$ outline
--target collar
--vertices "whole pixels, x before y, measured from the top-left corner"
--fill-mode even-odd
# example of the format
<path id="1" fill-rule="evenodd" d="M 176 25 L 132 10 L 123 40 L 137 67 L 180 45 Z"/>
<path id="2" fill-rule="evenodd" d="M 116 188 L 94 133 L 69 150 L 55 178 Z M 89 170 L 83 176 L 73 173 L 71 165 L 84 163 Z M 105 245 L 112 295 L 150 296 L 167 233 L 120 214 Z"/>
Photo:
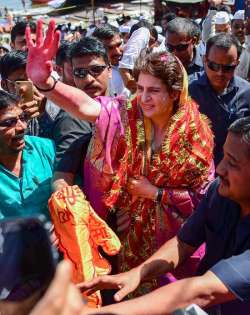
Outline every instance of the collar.
<path id="1" fill-rule="evenodd" d="M 195 65 L 194 64 L 202 68 L 203 68 L 203 61 L 201 55 L 200 56 L 199 51 L 196 46 L 195 48 L 194 46 L 194 55 L 191 65 Z"/>
<path id="2" fill-rule="evenodd" d="M 202 75 L 199 78 L 197 82 L 199 85 L 212 87 L 205 71 L 204 71 Z M 233 76 L 233 77 L 229 83 L 228 87 L 226 89 L 226 93 L 228 93 L 235 89 L 239 90 L 239 87 L 237 83 L 237 79 L 236 76 Z"/>

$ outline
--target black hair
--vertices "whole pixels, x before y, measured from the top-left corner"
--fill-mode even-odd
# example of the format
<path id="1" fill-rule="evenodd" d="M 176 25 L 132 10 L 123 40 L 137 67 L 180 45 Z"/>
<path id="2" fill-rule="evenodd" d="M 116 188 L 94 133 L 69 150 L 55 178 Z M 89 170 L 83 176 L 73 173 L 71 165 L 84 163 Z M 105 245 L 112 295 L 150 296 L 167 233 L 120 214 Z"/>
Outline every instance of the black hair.
<path id="1" fill-rule="evenodd" d="M 107 40 L 111 39 L 117 34 L 119 34 L 119 29 L 114 26 L 110 25 L 104 25 L 106 26 L 98 27 L 96 28 L 93 33 L 92 36 L 97 38 L 102 41 L 103 40 Z"/>
<path id="2" fill-rule="evenodd" d="M 231 14 L 232 10 L 231 12 L 231 7 L 228 5 L 222 4 L 220 4 L 216 6 L 218 12 L 219 11 L 223 11 L 229 13 L 227 14 Z"/>
<path id="3" fill-rule="evenodd" d="M 162 17 L 161 20 L 166 19 L 164 20 L 168 20 L 166 21 L 169 22 L 177 17 L 175 13 L 173 12 L 167 12 L 169 13 L 165 13 Z"/>
<path id="4" fill-rule="evenodd" d="M 150 33 L 150 34 L 155 40 L 156 42 L 158 39 L 158 33 L 156 29 L 152 24 L 145 20 L 142 20 L 132 26 L 130 30 L 129 37 L 131 36 L 133 32 L 142 27 L 144 27 L 148 29 Z"/>
<path id="5" fill-rule="evenodd" d="M 73 44 L 72 42 L 66 41 L 62 41 L 57 51 L 55 61 L 56 61 L 56 65 L 61 66 L 66 62 L 70 62 L 71 60 L 71 51 Z"/>
<path id="6" fill-rule="evenodd" d="M 6 109 L 11 106 L 19 104 L 20 98 L 18 95 L 12 94 L 3 90 L 0 90 L 0 110 Z"/>
<path id="7" fill-rule="evenodd" d="M 188 18 L 178 17 L 175 18 L 168 22 L 166 29 L 166 32 L 179 34 L 182 33 L 187 34 L 188 38 L 191 39 L 195 37 L 199 40 L 201 35 L 201 32 L 199 27 L 197 23 Z"/>
<path id="8" fill-rule="evenodd" d="M 70 56 L 71 56 L 71 60 L 74 58 L 89 55 L 94 55 L 98 57 L 102 57 L 107 65 L 109 65 L 109 61 L 106 49 L 101 41 L 94 37 L 85 37 L 74 43 L 73 43 Z"/>
<path id="9" fill-rule="evenodd" d="M 2 79 L 6 79 L 15 71 L 19 69 L 26 68 L 27 58 L 27 52 L 21 51 L 17 51 L 13 50 L 13 51 L 6 53 L 0 60 L 0 72 Z"/>
<path id="10" fill-rule="evenodd" d="M 230 49 L 233 46 L 235 46 L 237 50 L 237 56 L 239 59 L 241 52 L 241 46 L 238 40 L 234 35 L 227 33 L 219 33 L 209 38 L 206 44 L 206 56 L 208 56 L 210 49 L 214 46 L 218 48 L 223 49 L 226 51 Z"/>
<path id="11" fill-rule="evenodd" d="M 23 36 L 25 35 L 25 31 L 27 26 L 30 26 L 31 32 L 31 33 L 35 33 L 36 31 L 36 24 L 33 22 L 20 21 L 15 24 L 11 31 L 11 42 L 14 42 L 17 36 Z"/>
<path id="12" fill-rule="evenodd" d="M 249 148 L 248 153 L 249 151 L 249 158 L 250 156 L 250 116 L 249 116 L 247 117 L 246 117 L 238 119 L 232 123 L 228 129 L 228 131 L 235 134 L 240 136 L 243 143 L 244 142 Z"/>

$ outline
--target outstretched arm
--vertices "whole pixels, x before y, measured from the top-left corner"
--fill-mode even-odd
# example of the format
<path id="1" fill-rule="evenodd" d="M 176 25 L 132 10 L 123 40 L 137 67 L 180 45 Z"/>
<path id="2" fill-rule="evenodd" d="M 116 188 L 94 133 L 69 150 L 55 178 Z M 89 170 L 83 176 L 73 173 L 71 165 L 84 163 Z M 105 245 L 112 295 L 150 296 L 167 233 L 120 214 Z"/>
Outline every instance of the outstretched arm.
<path id="1" fill-rule="evenodd" d="M 178 281 L 160 288 L 148 294 L 136 299 L 123 302 L 107 306 L 104 307 L 98 310 L 82 310 L 81 315 L 107 314 L 126 315 L 132 314 L 141 315 L 168 315 L 173 313 L 176 309 L 185 307 L 193 303 L 194 303 L 204 308 L 210 306 L 226 302 L 227 302 L 236 298 L 221 281 L 215 276 L 213 272 L 208 271 L 204 276 L 189 278 Z"/>
<path id="2" fill-rule="evenodd" d="M 78 287 L 82 290 L 88 290 L 89 294 L 97 290 L 101 290 L 106 289 L 115 288 L 120 290 L 115 294 L 114 299 L 117 301 L 121 301 L 125 296 L 134 291 L 143 280 L 150 279 L 171 271 L 175 268 L 186 259 L 192 255 L 196 248 L 190 246 L 180 241 L 177 237 L 173 237 L 172 239 L 168 241 L 153 255 L 147 260 L 139 266 L 130 270 L 130 271 L 116 275 L 111 276 L 107 276 L 109 275 L 98 277 L 90 281 L 79 284 Z"/>
<path id="3" fill-rule="evenodd" d="M 43 94 L 52 101 L 74 116 L 78 118 L 87 120 L 94 123 L 100 113 L 101 105 L 82 91 L 78 89 L 58 81 L 54 87 L 55 81 L 51 75 L 53 68 L 52 61 L 58 48 L 60 38 L 60 34 L 57 30 L 55 33 L 55 21 L 51 19 L 45 38 L 43 36 L 43 23 L 40 19 L 37 24 L 37 39 L 35 45 L 31 39 L 29 26 L 26 30 L 26 39 L 28 47 L 28 57 L 26 69 L 28 76 L 38 88 L 40 88 Z M 47 92 L 43 91 L 47 89 Z"/>

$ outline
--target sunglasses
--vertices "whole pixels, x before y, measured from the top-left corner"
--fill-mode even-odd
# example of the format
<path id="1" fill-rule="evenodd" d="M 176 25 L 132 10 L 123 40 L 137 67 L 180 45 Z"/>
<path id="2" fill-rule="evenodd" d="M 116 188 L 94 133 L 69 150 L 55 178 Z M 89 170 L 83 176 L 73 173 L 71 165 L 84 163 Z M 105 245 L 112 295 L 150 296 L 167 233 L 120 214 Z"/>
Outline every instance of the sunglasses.
<path id="1" fill-rule="evenodd" d="M 209 69 L 213 71 L 218 72 L 221 70 L 222 72 L 229 73 L 234 71 L 237 66 L 237 64 L 226 65 L 218 64 L 209 60 L 207 60 L 207 65 Z"/>
<path id="2" fill-rule="evenodd" d="M 0 121 L 0 127 L 7 127 L 7 128 L 16 126 L 16 125 L 18 121 L 19 120 L 24 123 L 24 122 L 28 122 L 29 120 L 29 116 L 25 113 L 20 114 L 19 116 L 7 119 L 6 120 Z"/>
<path id="3" fill-rule="evenodd" d="M 190 42 L 188 43 L 176 45 L 174 45 L 167 43 L 166 45 L 169 52 L 177 51 L 181 52 L 179 51 L 183 51 L 187 50 L 187 49 L 190 44 Z"/>
<path id="4" fill-rule="evenodd" d="M 94 65 L 88 68 L 75 68 L 73 71 L 74 76 L 78 78 L 84 79 L 89 74 L 94 78 L 100 75 L 107 67 L 107 65 Z"/>

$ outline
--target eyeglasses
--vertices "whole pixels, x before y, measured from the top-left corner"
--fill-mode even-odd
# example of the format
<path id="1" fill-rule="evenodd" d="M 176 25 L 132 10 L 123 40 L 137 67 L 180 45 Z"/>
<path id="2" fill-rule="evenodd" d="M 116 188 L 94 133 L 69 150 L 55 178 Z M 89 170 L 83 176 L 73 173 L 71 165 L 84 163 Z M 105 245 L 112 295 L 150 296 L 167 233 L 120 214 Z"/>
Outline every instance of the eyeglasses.
<path id="1" fill-rule="evenodd" d="M 7 119 L 6 120 L 0 121 L 0 127 L 7 127 L 7 128 L 16 126 L 16 125 L 19 119 L 22 123 L 28 122 L 29 118 L 29 116 L 25 113 L 23 113 L 19 115 L 19 116 Z"/>
<path id="2" fill-rule="evenodd" d="M 169 52 L 171 52 L 176 51 L 174 50 L 181 52 L 179 51 L 183 51 L 187 50 L 188 46 L 190 45 L 191 41 L 189 42 L 184 44 L 184 43 L 182 44 L 174 45 L 167 43 L 166 45 Z"/>
<path id="3" fill-rule="evenodd" d="M 87 78 L 85 77 L 89 74 L 94 77 L 96 77 L 100 75 L 107 67 L 107 65 L 94 65 L 88 68 L 75 68 L 73 71 L 74 76 L 82 79 Z"/>
<path id="4" fill-rule="evenodd" d="M 218 72 L 221 70 L 222 72 L 229 73 L 234 71 L 237 66 L 237 64 L 233 64 L 229 65 L 218 64 L 212 61 L 208 60 L 207 61 L 207 65 L 209 69 L 213 71 Z"/>

